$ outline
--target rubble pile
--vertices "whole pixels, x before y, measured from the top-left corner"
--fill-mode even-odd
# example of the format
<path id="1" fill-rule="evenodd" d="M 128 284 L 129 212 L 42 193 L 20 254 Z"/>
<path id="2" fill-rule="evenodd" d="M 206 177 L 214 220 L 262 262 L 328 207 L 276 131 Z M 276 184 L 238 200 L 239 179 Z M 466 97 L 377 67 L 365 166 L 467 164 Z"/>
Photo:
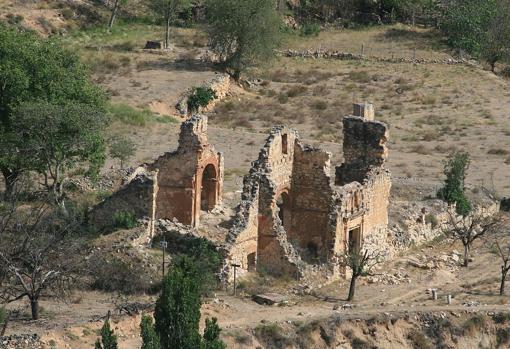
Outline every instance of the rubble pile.
<path id="1" fill-rule="evenodd" d="M 0 337 L 0 349 L 41 349 L 43 348 L 42 344 L 38 335 L 34 334 L 22 334 L 18 335 L 12 335 L 8 336 Z"/>

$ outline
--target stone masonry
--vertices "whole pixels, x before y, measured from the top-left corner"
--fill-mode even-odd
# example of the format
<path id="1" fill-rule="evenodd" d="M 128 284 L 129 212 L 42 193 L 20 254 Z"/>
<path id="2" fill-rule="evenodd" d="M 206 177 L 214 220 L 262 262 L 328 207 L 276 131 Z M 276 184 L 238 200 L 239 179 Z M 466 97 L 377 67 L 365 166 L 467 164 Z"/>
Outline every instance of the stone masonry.
<path id="1" fill-rule="evenodd" d="M 150 218 L 149 229 L 151 236 L 154 230 L 154 222 L 158 219 L 176 220 L 184 224 L 196 227 L 200 224 L 200 210 L 209 211 L 221 202 L 221 198 L 223 179 L 223 155 L 215 150 L 213 146 L 208 142 L 207 133 L 207 116 L 194 116 L 188 120 L 182 123 L 177 150 L 164 154 L 151 164 L 146 164 L 138 168 L 120 189 L 110 197 L 94 208 L 90 215 L 90 222 L 99 229 L 108 228 L 114 224 L 113 220 L 116 212 L 125 211 L 132 213 L 138 218 Z"/>
<path id="2" fill-rule="evenodd" d="M 384 167 L 387 156 L 388 129 L 385 124 L 374 120 L 374 112 L 372 104 L 354 104 L 354 116 L 344 117 L 344 163 L 336 168 L 336 175 L 332 177 L 331 153 L 301 143 L 296 131 L 282 126 L 274 128 L 244 181 L 242 199 L 232 226 L 226 239 L 224 250 L 225 258 L 224 277 L 228 279 L 231 275 L 230 265 L 235 262 L 241 265 L 241 273 L 256 270 L 263 270 L 278 275 L 285 274 L 297 278 L 310 276 L 310 271 L 319 271 L 328 278 L 340 276 L 345 271 L 338 263 L 338 255 L 350 248 L 375 248 L 375 244 L 385 239 L 388 220 L 388 203 L 391 184 L 390 173 Z"/>

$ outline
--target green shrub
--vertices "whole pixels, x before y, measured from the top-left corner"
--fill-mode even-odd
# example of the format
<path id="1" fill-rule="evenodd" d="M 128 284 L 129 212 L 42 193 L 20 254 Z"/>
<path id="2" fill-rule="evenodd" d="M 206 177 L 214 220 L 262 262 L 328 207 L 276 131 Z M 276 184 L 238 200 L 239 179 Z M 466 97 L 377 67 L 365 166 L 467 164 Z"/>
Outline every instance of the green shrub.
<path id="1" fill-rule="evenodd" d="M 116 211 L 113 217 L 113 223 L 115 228 L 122 229 L 131 229 L 137 226 L 137 219 L 134 213 L 129 211 Z"/>
<path id="2" fill-rule="evenodd" d="M 510 322 L 510 313 L 496 313 L 493 317 L 494 321 L 499 324 L 503 324 L 509 322 Z"/>
<path id="3" fill-rule="evenodd" d="M 321 25 L 315 22 L 310 22 L 302 25 L 300 31 L 300 35 L 303 36 L 318 36 L 321 31 Z"/>
<path id="4" fill-rule="evenodd" d="M 188 109 L 190 113 L 198 112 L 200 107 L 205 107 L 213 100 L 217 97 L 215 92 L 211 88 L 201 87 L 194 88 L 192 93 L 189 97 L 187 103 Z"/>
<path id="5" fill-rule="evenodd" d="M 470 162 L 470 158 L 468 153 L 460 151 L 451 154 L 445 162 L 444 165 L 444 173 L 446 178 L 444 183 L 444 187 L 439 190 L 437 197 L 451 204 L 456 203 L 456 209 L 457 213 L 463 216 L 467 216 L 472 209 L 471 204 L 465 195 L 464 191 L 465 183 L 465 179 Z"/>

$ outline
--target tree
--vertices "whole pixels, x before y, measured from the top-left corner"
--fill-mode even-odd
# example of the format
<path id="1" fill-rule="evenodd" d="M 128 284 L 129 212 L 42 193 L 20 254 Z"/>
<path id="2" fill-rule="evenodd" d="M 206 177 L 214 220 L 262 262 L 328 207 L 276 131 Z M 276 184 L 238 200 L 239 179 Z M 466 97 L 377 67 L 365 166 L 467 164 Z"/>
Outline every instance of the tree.
<path id="1" fill-rule="evenodd" d="M 26 159 L 26 154 L 19 152 L 19 139 L 11 133 L 12 128 L 17 124 L 13 117 L 17 109 L 26 102 L 43 101 L 58 105 L 76 103 L 87 105 L 100 109 L 104 108 L 106 99 L 103 91 L 91 83 L 88 69 L 80 63 L 77 54 L 65 48 L 58 42 L 54 40 L 43 40 L 33 33 L 13 28 L 8 28 L 0 24 L 0 100 L 0 138 L 2 150 L 0 154 L 0 168 L 6 184 L 6 197 L 10 195 L 14 185 L 19 176 L 30 167 L 32 159 Z"/>
<path id="2" fill-rule="evenodd" d="M 225 349 L 226 347 L 225 343 L 222 341 L 220 339 L 221 328 L 217 325 L 217 318 L 213 318 L 211 319 L 206 319 L 206 324 L 203 337 L 204 340 L 203 345 L 204 343 L 203 349 Z"/>
<path id="3" fill-rule="evenodd" d="M 457 213 L 463 216 L 467 216 L 471 210 L 471 205 L 464 192 L 466 175 L 470 162 L 470 158 L 468 153 L 462 151 L 458 151 L 451 154 L 445 162 L 444 165 L 444 173 L 446 177 L 443 188 L 440 189 L 438 193 L 438 197 L 450 204 L 456 204 L 456 209 Z"/>
<path id="4" fill-rule="evenodd" d="M 509 226 L 510 221 L 507 219 L 501 219 L 497 225 L 496 229 L 497 235 L 495 233 L 492 243 L 492 252 L 498 256 L 501 260 L 501 264 L 500 268 L 501 272 L 500 288 L 499 292 L 500 296 L 505 294 L 505 286 L 508 273 L 510 270 L 510 244 L 506 238 L 510 235 Z"/>
<path id="5" fill-rule="evenodd" d="M 124 167 L 124 163 L 130 159 L 134 155 L 136 148 L 135 144 L 130 140 L 123 137 L 119 136 L 114 138 L 110 141 L 110 154 L 114 159 L 118 159 L 120 162 L 120 168 L 123 169 Z"/>
<path id="6" fill-rule="evenodd" d="M 68 172 L 80 164 L 88 164 L 88 176 L 96 177 L 105 160 L 105 143 L 103 131 L 108 122 L 106 114 L 94 107 L 82 104 L 74 104 L 56 105 L 45 102 L 30 102 L 20 106 L 12 118 L 14 122 L 9 133 L 17 139 L 19 152 L 25 156 L 25 160 L 30 162 L 26 168 L 38 172 L 44 179 L 43 185 L 51 195 L 56 204 L 64 206 L 65 185 L 68 179 Z"/>
<path id="7" fill-rule="evenodd" d="M 445 11 L 443 29 L 447 35 L 450 45 L 456 48 L 462 49 L 478 57 L 486 60 L 491 66 L 492 71 L 494 71 L 496 63 L 509 55 L 510 45 L 510 0 L 488 0 L 484 1 L 472 0 L 454 0 L 447 5 Z"/>
<path id="8" fill-rule="evenodd" d="M 155 330 L 152 317 L 145 315 L 143 315 L 141 321 L 140 327 L 141 329 L 142 345 L 141 349 L 160 349 L 160 342 L 159 337 Z"/>
<path id="9" fill-rule="evenodd" d="M 114 3 L 112 10 L 112 11 L 108 25 L 108 31 L 111 31 L 119 9 L 121 5 L 125 5 L 128 1 L 129 0 L 115 0 Z"/>
<path id="10" fill-rule="evenodd" d="M 367 249 L 363 250 L 350 245 L 348 249 L 340 258 L 346 266 L 350 268 L 352 273 L 347 301 L 353 301 L 355 294 L 356 282 L 359 277 L 367 276 L 371 275 L 374 268 L 377 265 L 381 262 L 381 253 L 378 251 L 370 251 Z"/>
<path id="11" fill-rule="evenodd" d="M 159 336 L 162 349 L 193 349 L 200 348 L 201 342 L 201 337 L 199 331 L 200 310 L 201 302 L 200 290 L 201 286 L 198 277 L 199 271 L 194 261 L 190 257 L 182 256 L 176 263 L 164 279 L 163 284 L 162 292 L 156 303 L 155 314 L 155 329 Z"/>
<path id="12" fill-rule="evenodd" d="M 161 17 L 164 22 L 165 28 L 165 48 L 169 49 L 170 43 L 170 27 L 172 23 L 174 23 L 177 18 L 179 12 L 189 6 L 190 6 L 190 0 L 150 0 L 150 6 L 154 13 Z"/>
<path id="13" fill-rule="evenodd" d="M 274 56 L 274 49 L 278 46 L 280 34 L 280 19 L 276 10 L 275 0 L 261 0 L 257 1 L 247 0 L 207 0 L 206 5 L 209 24 L 208 29 L 212 51 L 218 55 L 220 61 L 231 74 L 235 80 L 239 80 L 242 72 L 248 67 L 257 63 L 268 60 Z"/>
<path id="14" fill-rule="evenodd" d="M 472 247 L 473 243 L 488 234 L 495 231 L 498 223 L 498 217 L 494 215 L 489 215 L 481 211 L 474 212 L 467 216 L 458 215 L 448 210 L 449 218 L 449 222 L 448 226 L 444 232 L 445 235 L 453 239 L 461 242 L 464 248 L 463 267 L 468 267 L 469 261 L 469 253 Z"/>
<path id="15" fill-rule="evenodd" d="M 108 314 L 103 325 L 101 329 L 101 340 L 99 339 L 98 338 L 95 344 L 95 349 L 117 349 L 118 347 L 117 341 L 117 337 L 114 333 L 114 332 L 110 327 L 109 318 L 110 320 L 110 312 L 108 312 Z"/>
<path id="16" fill-rule="evenodd" d="M 0 208 L 0 302 L 5 304 L 26 298 L 30 301 L 33 320 L 39 319 L 39 301 L 42 296 L 54 296 L 60 298 L 66 297 L 78 280 L 78 273 L 81 269 L 82 258 L 79 253 L 82 247 L 78 238 L 72 236 L 77 223 L 70 215 L 63 216 L 57 211 L 51 211 L 51 207 L 45 203 L 29 208 L 18 204 L 16 200 Z"/>

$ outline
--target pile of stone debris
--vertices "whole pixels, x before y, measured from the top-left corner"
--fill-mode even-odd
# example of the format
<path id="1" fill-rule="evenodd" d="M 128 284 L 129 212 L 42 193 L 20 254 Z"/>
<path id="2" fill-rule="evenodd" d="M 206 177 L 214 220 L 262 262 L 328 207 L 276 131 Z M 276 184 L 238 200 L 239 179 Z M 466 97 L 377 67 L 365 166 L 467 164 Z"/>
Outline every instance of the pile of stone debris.
<path id="1" fill-rule="evenodd" d="M 458 270 L 462 260 L 461 253 L 455 250 L 450 253 L 444 253 L 436 256 L 418 255 L 414 258 L 408 258 L 408 264 L 411 266 L 422 269 L 442 269 L 447 270 L 452 272 Z"/>
<path id="2" fill-rule="evenodd" d="M 8 336 L 0 337 L 0 349 L 41 349 L 43 348 L 42 344 L 38 335 L 34 334 L 23 334 L 19 335 L 12 335 Z"/>

